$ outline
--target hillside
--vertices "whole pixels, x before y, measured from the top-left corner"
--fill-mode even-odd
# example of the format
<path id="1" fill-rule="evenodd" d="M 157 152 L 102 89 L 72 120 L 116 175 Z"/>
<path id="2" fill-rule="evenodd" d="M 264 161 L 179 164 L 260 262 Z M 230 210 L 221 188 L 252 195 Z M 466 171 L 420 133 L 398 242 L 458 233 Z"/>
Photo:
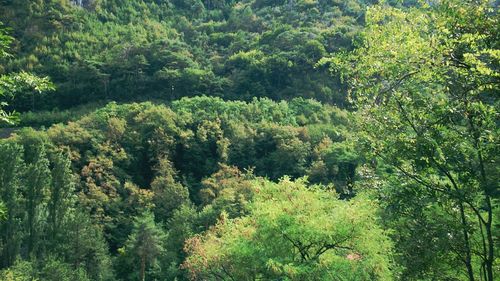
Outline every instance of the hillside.
<path id="1" fill-rule="evenodd" d="M 366 6 L 374 3 L 361 0 L 338 1 L 332 0 L 310 1 L 231 1 L 160 1 L 156 0 L 34 1 L 23 0 L 5 1 L 1 2 L 0 17 L 16 40 L 13 51 L 17 59 L 9 59 L 3 71 L 27 70 L 42 76 L 50 76 L 57 86 L 57 92 L 50 99 L 38 98 L 33 109 L 30 101 L 19 96 L 11 106 L 18 111 L 65 108 L 98 100 L 136 101 L 152 99 L 167 101 L 201 94 L 248 101 L 255 97 L 267 97 L 278 100 L 296 97 L 314 98 L 320 101 L 346 106 L 346 89 L 338 78 L 332 78 L 327 68 L 315 66 L 319 59 L 328 54 L 352 49 L 361 26 Z"/>
<path id="2" fill-rule="evenodd" d="M 500 129 L 500 22 L 499 2 L 490 0 L 381 1 L 357 0 L 0 0 L 0 281 L 14 281 L 203 281 L 333 281 L 497 281 L 499 277 Z"/>

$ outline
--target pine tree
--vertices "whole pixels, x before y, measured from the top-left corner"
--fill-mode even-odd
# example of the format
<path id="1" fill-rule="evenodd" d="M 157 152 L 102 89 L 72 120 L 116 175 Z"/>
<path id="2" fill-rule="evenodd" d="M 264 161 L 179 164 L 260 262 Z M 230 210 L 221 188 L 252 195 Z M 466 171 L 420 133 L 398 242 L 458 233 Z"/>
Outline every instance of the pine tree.
<path id="1" fill-rule="evenodd" d="M 148 212 L 136 218 L 133 231 L 128 240 L 126 247 L 132 256 L 139 261 L 140 268 L 139 271 L 139 280 L 144 281 L 146 276 L 146 269 L 154 263 L 164 250 L 163 245 L 163 241 L 165 237 L 164 231 L 155 223 L 153 214 Z"/>
<path id="2" fill-rule="evenodd" d="M 101 228 L 93 223 L 88 213 L 79 208 L 74 208 L 68 215 L 68 221 L 61 230 L 64 235 L 63 243 L 57 247 L 58 253 L 63 255 L 66 262 L 72 265 L 73 270 L 84 270 L 91 280 L 103 281 L 104 280 L 114 280 L 111 268 L 111 262 L 105 239 Z"/>

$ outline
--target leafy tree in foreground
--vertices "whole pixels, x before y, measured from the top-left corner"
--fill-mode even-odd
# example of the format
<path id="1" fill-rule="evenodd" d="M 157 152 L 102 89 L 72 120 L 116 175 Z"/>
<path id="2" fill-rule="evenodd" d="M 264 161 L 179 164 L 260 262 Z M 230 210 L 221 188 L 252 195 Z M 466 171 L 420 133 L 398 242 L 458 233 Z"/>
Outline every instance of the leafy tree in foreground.
<path id="1" fill-rule="evenodd" d="M 498 235 L 498 192 L 499 130 L 498 126 L 500 81 L 499 10 L 494 8 L 492 2 L 487 0 L 471 1 L 441 0 L 418 9 L 412 8 L 404 11 L 381 5 L 369 9 L 367 15 L 367 26 L 363 36 L 363 45 L 357 50 L 345 56 L 339 56 L 331 59 L 333 71 L 341 71 L 353 88 L 352 96 L 359 109 L 364 142 L 370 151 L 382 162 L 389 165 L 389 173 L 398 177 L 398 181 L 391 181 L 410 191 L 402 196 L 412 195 L 416 200 L 400 200 L 390 188 L 385 190 L 396 205 L 405 202 L 411 204 L 398 215 L 410 217 L 418 213 L 407 214 L 409 210 L 418 211 L 413 204 L 425 197 L 430 199 L 425 203 L 426 213 L 432 207 L 440 213 L 439 217 L 446 214 L 448 223 L 452 223 L 453 228 L 448 231 L 437 231 L 430 241 L 448 241 L 433 253 L 436 259 L 443 250 L 463 263 L 461 268 L 455 267 L 442 278 L 466 278 L 470 280 L 498 280 L 497 245 L 495 239 Z M 428 247 L 429 241 L 410 240 L 414 247 L 404 246 L 403 264 L 410 269 L 414 269 L 419 258 L 419 248 Z M 396 228 L 411 226 L 418 230 L 419 225 L 400 224 Z M 438 258 L 437 263 L 449 263 L 449 259 Z M 429 271 L 423 267 L 419 273 Z M 411 279 L 419 276 L 406 276 Z"/>
<path id="2" fill-rule="evenodd" d="M 0 123 L 6 123 L 11 124 L 17 120 L 16 115 L 5 111 L 5 107 L 9 105 L 7 101 L 13 99 L 16 95 L 31 92 L 31 101 L 32 105 L 31 109 L 35 111 L 35 94 L 53 90 L 54 87 L 48 78 L 41 78 L 25 72 L 19 72 L 21 73 L 9 74 L 0 74 Z M 3 59 L 9 56 L 7 51 L 13 39 L 13 38 L 7 35 L 1 21 L 0 24 L 0 59 Z M 0 70 L 3 68 L 0 64 Z"/>
<path id="3" fill-rule="evenodd" d="M 204 234 L 195 236 L 187 240 L 185 248 L 189 255 L 183 265 L 195 280 L 391 280 L 391 244 L 382 229 L 378 226 L 375 213 L 376 203 L 362 197 L 347 201 L 339 200 L 334 192 L 324 190 L 314 186 L 308 188 L 301 180 L 293 182 L 286 178 L 279 183 L 273 183 L 262 179 L 254 181 L 253 190 L 255 195 L 252 202 L 248 204 L 249 214 L 239 218 L 231 219 L 223 212 L 218 223 Z"/>

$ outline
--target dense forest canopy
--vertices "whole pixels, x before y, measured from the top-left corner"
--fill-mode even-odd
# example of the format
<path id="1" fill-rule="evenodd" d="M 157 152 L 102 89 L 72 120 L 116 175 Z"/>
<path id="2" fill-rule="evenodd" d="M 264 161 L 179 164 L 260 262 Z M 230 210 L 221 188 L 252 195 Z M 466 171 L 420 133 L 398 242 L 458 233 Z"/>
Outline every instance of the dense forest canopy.
<path id="1" fill-rule="evenodd" d="M 348 280 L 495 281 L 500 277 L 499 245 L 499 156 L 500 30 L 498 0 L 381 1 L 359 0 L 0 0 L 0 281 L 221 280 Z"/>
<path id="2" fill-rule="evenodd" d="M 17 56 L 4 65 L 8 71 L 27 70 L 44 76 L 48 75 L 58 85 L 56 94 L 50 99 L 40 98 L 34 106 L 20 95 L 11 106 L 18 110 L 64 108 L 98 100 L 118 100 L 122 101 L 156 99 L 167 101 L 185 96 L 212 95 L 232 99 L 250 100 L 254 97 L 267 97 L 278 100 L 300 96 L 341 105 L 345 103 L 345 89 L 340 81 L 329 74 L 327 68 L 315 67 L 318 60 L 329 53 L 352 49 L 363 20 L 366 5 L 373 3 L 360 0 L 338 1 L 331 0 L 313 1 L 203 1 L 103 0 L 81 1 L 39 1 L 18 0 L 4 1 L 0 16 L 3 22 L 12 29 L 16 41 L 14 45 Z"/>

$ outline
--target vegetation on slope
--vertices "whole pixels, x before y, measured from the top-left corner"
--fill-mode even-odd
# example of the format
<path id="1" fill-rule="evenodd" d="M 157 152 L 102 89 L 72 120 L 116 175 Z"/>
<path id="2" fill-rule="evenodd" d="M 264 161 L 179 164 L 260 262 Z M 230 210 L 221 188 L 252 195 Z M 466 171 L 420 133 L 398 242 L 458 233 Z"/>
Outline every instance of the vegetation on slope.
<path id="1" fill-rule="evenodd" d="M 499 151 L 498 140 L 499 44 L 498 1 L 478 0 L 465 1 L 449 0 L 374 4 L 366 1 L 304 0 L 185 1 L 151 0 L 18 0 L 0 0 L 0 15 L 15 40 L 0 29 L 0 119 L 19 126 L 11 137 L 0 140 L 0 280 L 142 280 L 498 280 Z"/>

